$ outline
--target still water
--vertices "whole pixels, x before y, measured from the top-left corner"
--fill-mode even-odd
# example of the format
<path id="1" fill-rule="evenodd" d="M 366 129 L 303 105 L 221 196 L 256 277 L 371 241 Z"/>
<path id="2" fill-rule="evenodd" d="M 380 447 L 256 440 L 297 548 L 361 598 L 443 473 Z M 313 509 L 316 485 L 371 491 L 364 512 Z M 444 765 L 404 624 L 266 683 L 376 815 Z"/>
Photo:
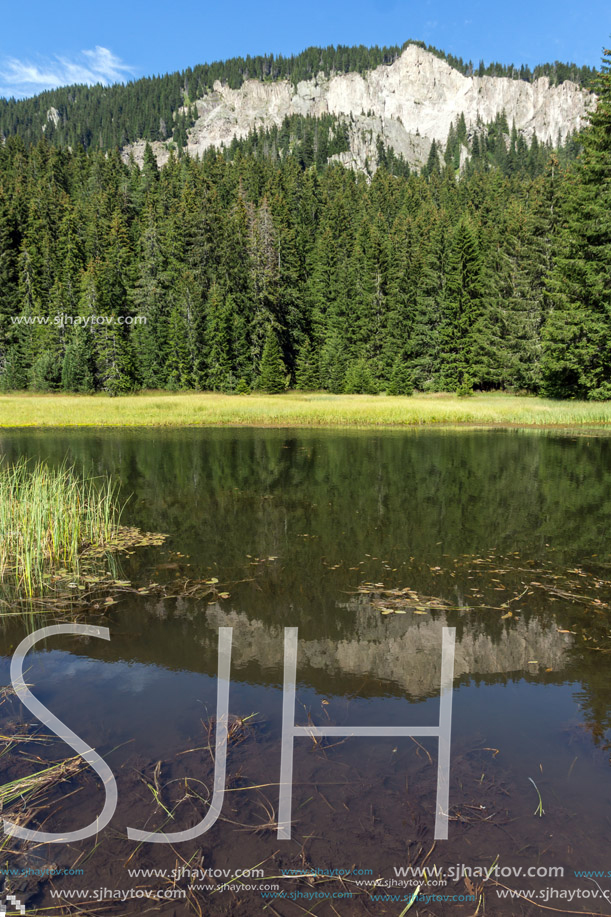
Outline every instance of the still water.
<path id="1" fill-rule="evenodd" d="M 105 614 L 80 618 L 110 627 L 111 641 L 71 637 L 53 638 L 27 657 L 27 682 L 39 699 L 106 759 L 117 779 L 119 803 L 113 822 L 100 836 L 79 844 L 21 848 L 10 863 L 22 875 L 10 881 L 32 911 L 54 915 L 79 892 L 87 914 L 231 914 L 400 915 L 420 885 L 409 914 L 541 914 L 528 898 L 563 911 L 611 913 L 609 845 L 611 837 L 609 606 L 611 599 L 611 439 L 597 434 L 494 431 L 356 432 L 228 429 L 121 432 L 3 432 L 0 449 L 9 461 L 24 455 L 59 464 L 65 459 L 92 474 L 110 474 L 120 484 L 124 523 L 169 536 L 164 548 L 144 548 L 121 558 L 117 575 L 142 588 L 152 582 L 216 579 L 224 597 L 197 599 L 125 595 Z M 284 627 L 299 627 L 296 722 L 324 726 L 432 726 L 438 723 L 442 627 L 456 627 L 448 840 L 434 840 L 437 741 L 429 738 L 298 738 L 295 745 L 291 840 L 277 839 L 282 704 Z M 233 627 L 226 792 L 219 820 L 200 839 L 178 845 L 136 844 L 126 838 L 126 828 L 177 832 L 197 823 L 207 811 L 213 785 L 218 627 Z M 43 830 L 72 831 L 93 819 L 103 805 L 103 789 L 94 774 L 86 770 L 55 788 Z M 2 684 L 8 685 L 11 653 L 32 624 L 9 618 L 0 633 Z M 32 771 L 72 753 L 54 739 L 31 753 Z M 397 614 L 382 614 L 388 590 L 409 588 L 416 597 Z M 10 697 L 0 708 L 2 723 L 32 723 L 31 715 Z M 37 878 L 25 873 L 52 866 L 83 873 Z M 5 781 L 14 777 L 8 753 L 0 759 Z M 254 868 L 262 874 L 237 880 L 235 872 Z M 579 870 L 600 870 L 598 878 L 575 876 Z M 507 899 L 509 888 L 526 897 Z"/>

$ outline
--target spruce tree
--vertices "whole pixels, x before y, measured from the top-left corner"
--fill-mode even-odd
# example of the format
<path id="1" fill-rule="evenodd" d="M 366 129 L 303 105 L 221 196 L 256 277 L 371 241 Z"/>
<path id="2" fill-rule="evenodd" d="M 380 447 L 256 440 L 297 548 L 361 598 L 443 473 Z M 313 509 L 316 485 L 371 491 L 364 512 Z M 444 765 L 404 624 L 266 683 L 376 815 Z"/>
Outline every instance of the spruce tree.
<path id="1" fill-rule="evenodd" d="M 286 386 L 286 369 L 277 337 L 271 325 L 268 330 L 263 349 L 260 365 L 259 388 L 269 394 L 275 394 L 283 392 Z"/>
<path id="2" fill-rule="evenodd" d="M 567 184 L 564 212 L 564 223 L 560 235 L 555 265 L 550 278 L 550 293 L 552 306 L 543 334 L 543 371 L 545 393 L 555 397 L 611 399 L 611 285 L 610 281 L 611 247 L 611 51 L 606 49 L 601 74 L 596 87 L 599 98 L 597 108 L 589 117 L 589 124 L 581 135 L 583 152 L 573 176 Z"/>
<path id="3" fill-rule="evenodd" d="M 478 341 L 477 331 L 482 332 L 481 324 L 482 264 L 476 235 L 470 222 L 463 219 L 457 226 L 449 253 L 443 307 L 443 320 L 441 330 L 441 382 L 444 388 L 455 391 L 467 375 L 473 378 L 476 372 L 482 373 L 480 354 L 476 354 Z M 480 382 L 476 375 L 474 381 Z M 478 366 L 473 365 L 477 359 Z"/>
<path id="4" fill-rule="evenodd" d="M 91 332 L 81 327 L 73 328 L 69 338 L 63 358 L 61 373 L 62 388 L 66 391 L 81 393 L 92 393 L 95 387 L 94 372 L 91 344 Z"/>
<path id="5" fill-rule="evenodd" d="M 414 390 L 412 375 L 408 362 L 404 355 L 397 358 L 393 366 L 390 381 L 387 387 L 387 395 L 412 395 Z"/>
<path id="6" fill-rule="evenodd" d="M 315 390 L 320 387 L 320 383 L 318 363 L 314 356 L 310 342 L 307 337 L 299 350 L 296 363 L 295 383 L 297 388 L 304 391 L 310 391 Z"/>
<path id="7" fill-rule="evenodd" d="M 344 387 L 344 392 L 348 394 L 376 394 L 378 390 L 373 374 L 369 365 L 365 359 L 361 358 L 351 363 L 348 367 L 346 373 Z"/>
<path id="8" fill-rule="evenodd" d="M 227 390 L 232 388 L 232 344 L 233 310 L 232 302 L 230 297 L 224 297 L 220 288 L 216 283 L 212 288 L 207 305 L 206 341 L 208 356 L 207 386 L 213 390 Z"/>
<path id="9" fill-rule="evenodd" d="M 176 303 L 170 315 L 168 332 L 169 348 L 167 364 L 167 387 L 173 390 L 190 388 L 192 384 L 192 364 L 189 346 L 189 339 L 184 314 L 179 303 Z"/>

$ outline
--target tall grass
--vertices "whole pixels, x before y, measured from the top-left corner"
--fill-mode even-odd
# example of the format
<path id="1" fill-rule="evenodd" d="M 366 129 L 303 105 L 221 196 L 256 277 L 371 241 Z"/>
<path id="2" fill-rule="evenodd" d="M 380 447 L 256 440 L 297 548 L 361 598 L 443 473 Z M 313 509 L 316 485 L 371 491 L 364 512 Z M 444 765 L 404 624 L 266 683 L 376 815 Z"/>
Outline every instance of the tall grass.
<path id="1" fill-rule="evenodd" d="M 611 426 L 611 402 L 552 401 L 547 399 L 501 393 L 478 393 L 468 399 L 445 393 L 417 394 L 410 397 L 291 392 L 279 395 L 229 395 L 218 393 L 175 393 L 150 391 L 112 399 L 104 395 L 26 394 L 0 395 L 0 427 L 57 426 L 204 426 L 209 425 L 292 426 L 386 426 L 409 427 L 440 425 Z"/>
<path id="2" fill-rule="evenodd" d="M 72 467 L 50 468 L 43 463 L 30 464 L 23 458 L 11 466 L 0 462 L 0 583 L 15 587 L 19 596 L 29 598 L 40 593 L 54 575 L 78 577 L 82 552 L 90 546 L 99 547 L 110 541 L 117 531 L 119 518 L 115 488 L 109 480 L 96 481 L 77 475 Z"/>

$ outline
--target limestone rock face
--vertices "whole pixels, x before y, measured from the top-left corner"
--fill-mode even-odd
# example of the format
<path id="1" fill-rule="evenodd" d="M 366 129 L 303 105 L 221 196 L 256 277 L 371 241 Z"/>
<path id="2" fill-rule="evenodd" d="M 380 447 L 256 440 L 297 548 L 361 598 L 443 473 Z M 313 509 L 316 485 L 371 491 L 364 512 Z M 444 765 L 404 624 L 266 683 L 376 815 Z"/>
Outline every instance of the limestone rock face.
<path id="1" fill-rule="evenodd" d="M 131 156 L 141 169 L 144 161 L 144 155 L 146 144 L 146 140 L 140 140 L 123 148 L 121 155 L 124 162 L 128 164 Z M 158 141 L 153 141 L 149 143 L 157 161 L 158 166 L 161 167 L 167 163 L 170 157 L 170 151 L 168 147 L 165 143 Z"/>
<path id="2" fill-rule="evenodd" d="M 52 123 L 56 127 L 58 126 L 60 119 L 58 110 L 54 107 L 50 107 L 47 112 L 46 118 L 46 122 L 42 128 L 44 134 L 48 123 Z"/>
<path id="3" fill-rule="evenodd" d="M 462 112 L 469 130 L 489 122 L 504 111 L 510 126 L 514 122 L 518 131 L 529 139 L 535 134 L 540 141 L 555 143 L 582 126 L 588 111 L 594 107 L 597 97 L 569 81 L 552 87 L 544 76 L 532 83 L 506 78 L 465 76 L 434 55 L 415 45 L 410 45 L 392 65 L 382 65 L 364 75 L 352 73 L 326 77 L 322 74 L 312 80 L 300 82 L 296 88 L 288 81 L 265 83 L 250 79 L 235 91 L 217 81 L 209 94 L 197 101 L 198 119 L 189 133 L 187 152 L 195 156 L 212 146 L 227 145 L 234 138 L 242 139 L 253 129 L 280 125 L 287 115 L 334 115 L 346 120 L 350 129 L 351 150 L 335 157 L 349 165 L 363 169 L 366 160 L 375 167 L 377 137 L 410 163 L 420 165 L 425 161 L 433 140 L 444 146 L 451 125 Z"/>

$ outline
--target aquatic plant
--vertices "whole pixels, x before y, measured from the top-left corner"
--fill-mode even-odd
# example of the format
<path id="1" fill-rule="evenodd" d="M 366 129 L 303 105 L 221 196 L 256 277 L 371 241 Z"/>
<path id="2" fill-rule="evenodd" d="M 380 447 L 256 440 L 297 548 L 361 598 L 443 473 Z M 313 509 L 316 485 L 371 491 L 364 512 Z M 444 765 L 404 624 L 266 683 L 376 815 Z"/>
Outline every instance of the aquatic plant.
<path id="1" fill-rule="evenodd" d="M 78 474 L 66 464 L 54 469 L 41 462 L 33 464 L 23 458 L 12 465 L 0 463 L 0 583 L 13 588 L 20 597 L 30 598 L 41 593 L 53 576 L 78 577 L 83 555 L 90 548 L 102 548 L 114 538 L 118 532 L 120 515 L 115 486 L 108 478 L 92 479 Z"/>
<path id="2" fill-rule="evenodd" d="M 529 780 L 533 785 L 537 793 L 538 798 L 539 802 L 534 814 L 542 817 L 545 813 L 542 802 L 542 798 L 539 790 L 536 784 L 533 779 L 529 776 Z"/>

